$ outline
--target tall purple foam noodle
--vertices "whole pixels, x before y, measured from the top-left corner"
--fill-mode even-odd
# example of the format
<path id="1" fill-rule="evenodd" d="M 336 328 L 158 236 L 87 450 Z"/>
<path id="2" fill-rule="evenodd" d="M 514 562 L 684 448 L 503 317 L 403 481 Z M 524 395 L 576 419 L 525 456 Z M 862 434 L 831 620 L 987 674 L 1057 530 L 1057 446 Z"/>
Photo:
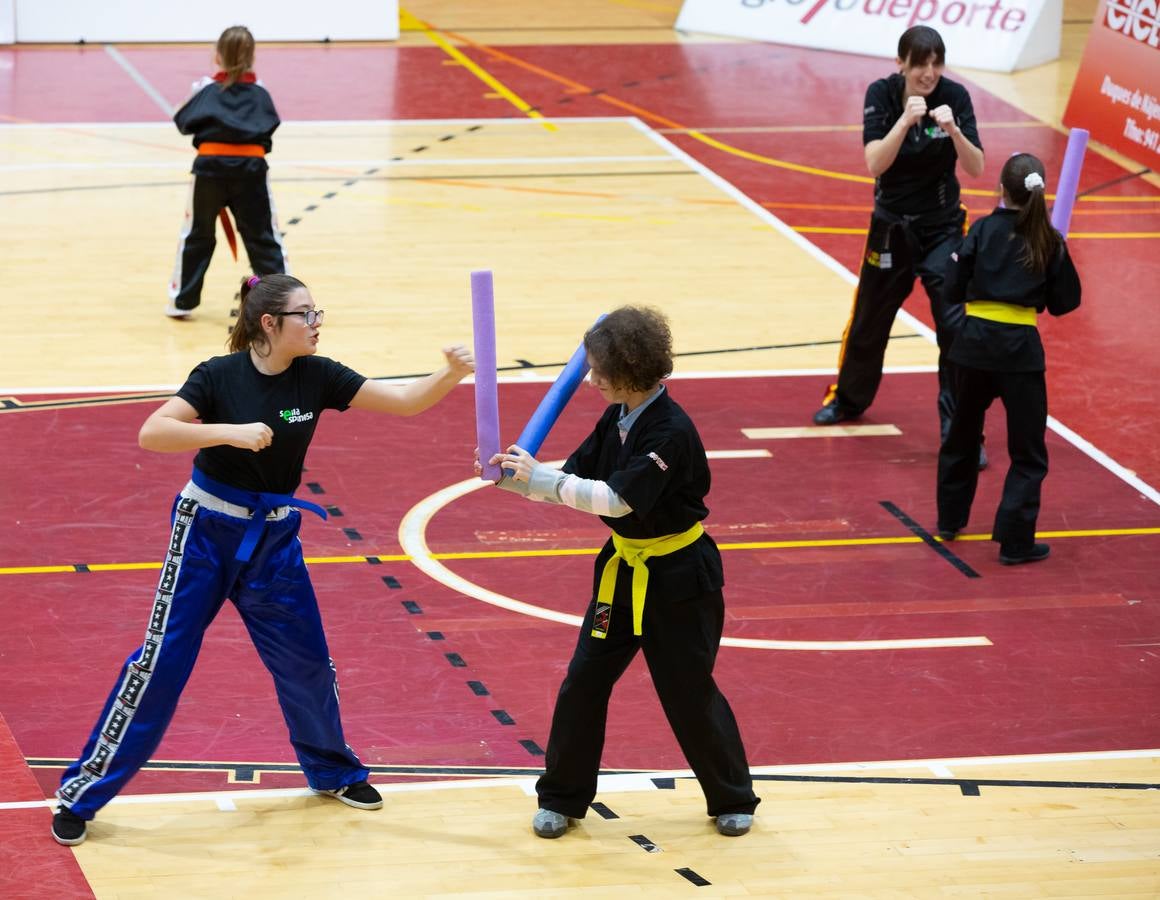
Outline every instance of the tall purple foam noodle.
<path id="1" fill-rule="evenodd" d="M 563 370 L 549 389 L 529 420 L 516 442 L 518 446 L 534 456 L 540 449 L 550 430 L 588 372 L 587 353 L 582 341 Z M 598 323 L 606 316 L 602 315 L 597 319 Z"/>
<path id="2" fill-rule="evenodd" d="M 502 478 L 500 468 L 488 461 L 500 451 L 495 322 L 492 273 L 488 270 L 471 272 L 471 283 L 475 369 L 475 400 L 477 443 L 482 468 L 481 479 L 495 482 Z"/>
<path id="3" fill-rule="evenodd" d="M 1080 175 L 1089 134 L 1086 129 L 1074 128 L 1070 131 L 1064 159 L 1057 184 L 1055 201 L 1051 213 L 1051 223 L 1054 228 L 1066 237 L 1068 233 Z"/>

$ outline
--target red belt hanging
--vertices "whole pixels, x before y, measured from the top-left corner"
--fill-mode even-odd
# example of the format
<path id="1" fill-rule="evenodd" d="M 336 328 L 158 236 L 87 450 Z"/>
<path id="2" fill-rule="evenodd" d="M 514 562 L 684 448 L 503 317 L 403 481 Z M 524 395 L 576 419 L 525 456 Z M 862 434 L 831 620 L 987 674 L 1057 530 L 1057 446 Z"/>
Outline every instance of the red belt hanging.
<path id="1" fill-rule="evenodd" d="M 222 208 L 219 212 L 219 218 L 228 244 L 235 262 L 238 258 L 236 234 L 232 223 L 226 209 Z"/>

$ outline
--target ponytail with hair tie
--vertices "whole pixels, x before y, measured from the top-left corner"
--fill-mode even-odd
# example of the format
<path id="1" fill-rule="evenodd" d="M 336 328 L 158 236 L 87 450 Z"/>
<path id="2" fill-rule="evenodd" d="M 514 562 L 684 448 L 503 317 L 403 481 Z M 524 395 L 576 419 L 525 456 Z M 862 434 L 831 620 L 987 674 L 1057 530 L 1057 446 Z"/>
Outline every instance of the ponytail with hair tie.
<path id="1" fill-rule="evenodd" d="M 307 287 L 299 280 L 287 274 L 270 274 L 262 276 L 256 274 L 242 278 L 239 296 L 240 304 L 235 325 L 231 331 L 227 346 L 233 352 L 249 349 L 252 345 L 259 355 L 264 355 L 263 350 L 268 353 L 268 340 L 262 330 L 261 319 L 264 314 L 276 315 L 284 310 L 289 296 L 294 290 Z"/>
<path id="2" fill-rule="evenodd" d="M 1052 226 L 1046 207 L 1045 186 L 1045 170 L 1041 161 L 1030 153 L 1016 153 L 1005 162 L 1000 177 L 1003 193 L 1018 210 L 1014 231 L 1026 244 L 1020 259 L 1030 271 L 1038 273 L 1045 272 L 1058 251 L 1063 239 Z"/>
<path id="3" fill-rule="evenodd" d="M 1041 189 L 1045 188 L 1045 182 L 1042 176 L 1037 172 L 1032 171 L 1025 176 L 1024 181 L 1024 186 L 1029 192 L 1037 187 Z"/>

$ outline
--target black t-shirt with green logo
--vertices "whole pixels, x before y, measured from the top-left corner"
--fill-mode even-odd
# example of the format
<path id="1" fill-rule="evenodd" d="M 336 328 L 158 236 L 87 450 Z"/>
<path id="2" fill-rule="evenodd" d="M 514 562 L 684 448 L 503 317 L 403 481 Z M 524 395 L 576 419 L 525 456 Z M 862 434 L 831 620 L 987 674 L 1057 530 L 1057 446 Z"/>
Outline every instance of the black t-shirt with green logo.
<path id="1" fill-rule="evenodd" d="M 213 358 L 196 366 L 176 395 L 190 404 L 204 424 L 244 424 L 263 421 L 274 431 L 271 445 L 258 452 L 226 446 L 202 448 L 193 463 L 213 480 L 244 490 L 285 494 L 292 494 L 300 483 L 304 460 L 321 412 L 325 409 L 345 410 L 367 378 L 333 360 L 316 356 L 297 357 L 285 371 L 272 377 L 256 370 L 248 351 Z"/>
<path id="2" fill-rule="evenodd" d="M 957 154 L 950 136 L 940 128 L 929 114 L 910 128 L 893 163 L 876 179 L 875 200 L 878 205 L 897 215 L 923 215 L 956 210 L 959 204 L 960 186 L 955 173 Z M 870 84 L 865 95 L 863 125 L 863 143 L 884 139 L 902 114 L 904 106 L 905 77 L 896 73 Z M 956 124 L 968 141 L 981 149 L 974 110 L 969 94 L 963 85 L 942 76 L 926 102 L 929 111 L 945 104 L 950 107 Z"/>

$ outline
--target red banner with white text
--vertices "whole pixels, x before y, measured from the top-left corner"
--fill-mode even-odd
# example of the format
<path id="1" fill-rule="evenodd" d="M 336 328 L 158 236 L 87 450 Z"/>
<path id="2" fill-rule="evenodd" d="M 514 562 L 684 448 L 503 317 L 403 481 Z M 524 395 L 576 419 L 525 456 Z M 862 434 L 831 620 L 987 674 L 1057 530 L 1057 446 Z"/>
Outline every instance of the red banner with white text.
<path id="1" fill-rule="evenodd" d="M 1089 129 L 1091 137 L 1154 170 L 1160 170 L 1160 0 L 1100 0 L 1088 38 L 1078 74 L 1063 119 L 1065 126 Z"/>

